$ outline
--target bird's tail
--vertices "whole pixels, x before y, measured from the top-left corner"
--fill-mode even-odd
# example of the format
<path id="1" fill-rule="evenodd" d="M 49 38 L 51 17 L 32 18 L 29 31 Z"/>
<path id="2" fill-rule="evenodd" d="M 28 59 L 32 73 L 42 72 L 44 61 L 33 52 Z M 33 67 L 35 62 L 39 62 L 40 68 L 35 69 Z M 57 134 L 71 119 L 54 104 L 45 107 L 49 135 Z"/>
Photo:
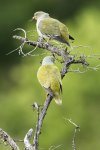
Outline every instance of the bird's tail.
<path id="1" fill-rule="evenodd" d="M 54 98 L 54 99 L 56 103 L 56 104 L 61 105 L 62 104 L 62 100 L 59 95 L 56 95 Z"/>

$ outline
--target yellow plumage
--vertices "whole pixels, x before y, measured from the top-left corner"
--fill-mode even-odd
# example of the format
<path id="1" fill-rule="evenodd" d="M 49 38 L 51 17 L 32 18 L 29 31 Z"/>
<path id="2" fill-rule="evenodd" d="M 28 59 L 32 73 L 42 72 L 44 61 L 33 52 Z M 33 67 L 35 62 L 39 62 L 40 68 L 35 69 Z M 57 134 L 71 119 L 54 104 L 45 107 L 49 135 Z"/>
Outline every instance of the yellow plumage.
<path id="1" fill-rule="evenodd" d="M 61 98 L 60 97 L 61 92 L 62 88 L 62 85 L 60 72 L 57 66 L 56 66 L 52 63 L 48 64 L 48 63 L 43 64 L 45 65 L 40 66 L 40 68 L 39 68 L 37 73 L 37 77 L 39 81 L 43 88 L 44 87 L 46 90 L 47 92 L 49 89 L 53 92 L 55 101 L 57 104 L 61 104 L 62 102 Z M 48 55 L 47 57 L 49 57 Z"/>

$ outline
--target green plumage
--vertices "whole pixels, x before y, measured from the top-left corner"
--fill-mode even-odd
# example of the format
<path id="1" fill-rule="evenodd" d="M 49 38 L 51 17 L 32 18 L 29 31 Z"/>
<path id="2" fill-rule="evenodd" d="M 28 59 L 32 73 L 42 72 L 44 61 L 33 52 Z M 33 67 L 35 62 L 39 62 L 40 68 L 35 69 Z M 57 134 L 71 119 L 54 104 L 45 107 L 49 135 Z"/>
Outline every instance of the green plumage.
<path id="1" fill-rule="evenodd" d="M 37 26 L 37 31 L 40 37 L 44 38 L 45 39 L 49 37 L 49 39 L 54 39 L 63 43 L 66 43 L 69 47 L 70 45 L 69 39 L 73 40 L 75 39 L 71 36 L 69 34 L 68 28 L 65 26 L 67 25 L 65 25 L 58 20 L 50 17 L 49 14 L 41 11 L 37 12 L 33 15 L 35 16 L 32 18 L 37 20 L 36 28 Z"/>
<path id="2" fill-rule="evenodd" d="M 55 19 L 51 18 L 43 18 L 45 19 L 41 20 L 38 27 L 41 33 L 51 38 L 55 39 L 64 43 L 69 43 L 69 35 L 68 28 L 62 23 Z"/>

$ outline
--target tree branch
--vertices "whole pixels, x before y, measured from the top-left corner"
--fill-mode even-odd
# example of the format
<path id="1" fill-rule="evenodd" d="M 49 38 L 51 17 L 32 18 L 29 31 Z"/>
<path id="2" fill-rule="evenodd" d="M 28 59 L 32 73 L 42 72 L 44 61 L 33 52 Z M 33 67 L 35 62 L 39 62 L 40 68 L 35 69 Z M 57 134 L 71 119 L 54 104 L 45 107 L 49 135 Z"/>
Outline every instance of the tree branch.
<path id="1" fill-rule="evenodd" d="M 13 139 L 4 131 L 0 128 L 0 139 L 1 139 L 9 145 L 11 145 L 9 146 L 13 149 L 11 150 L 21 150 L 19 148 Z"/>
<path id="2" fill-rule="evenodd" d="M 34 47 L 38 46 L 36 47 L 40 48 L 45 49 L 52 52 L 57 54 L 57 55 L 61 56 L 61 49 L 59 49 L 53 46 L 48 43 L 35 41 L 28 40 L 28 39 L 20 36 L 14 35 L 13 38 L 19 40 L 23 43 L 25 43 Z M 62 50 L 64 50 L 63 48 Z"/>
<path id="3" fill-rule="evenodd" d="M 39 140 L 39 135 L 40 135 L 43 122 L 45 116 L 47 112 L 49 106 L 53 98 L 51 95 L 48 95 L 46 101 L 45 101 L 42 109 L 40 113 L 39 112 L 39 106 L 38 109 L 38 117 L 36 125 L 36 128 L 34 136 L 33 144 L 34 150 L 38 150 Z"/>
<path id="4" fill-rule="evenodd" d="M 61 69 L 61 74 L 62 80 L 63 78 L 68 71 L 69 67 L 73 64 L 80 64 L 88 66 L 89 65 L 86 61 L 85 58 L 80 56 L 80 58 L 78 59 L 76 59 L 72 56 L 70 56 L 68 50 L 67 52 L 67 48 L 63 49 L 65 48 L 59 48 L 48 43 L 44 42 L 32 41 L 27 39 L 27 38 L 15 35 L 14 34 L 13 38 L 21 41 L 23 45 L 23 42 L 25 45 L 25 43 L 34 47 L 36 47 L 44 49 L 49 51 L 53 54 L 57 54 L 57 55 L 62 57 L 63 61 L 64 64 L 62 70 Z"/>
<path id="5" fill-rule="evenodd" d="M 80 64 L 88 66 L 88 64 L 85 59 L 86 58 L 79 56 L 81 57 L 77 59 L 72 55 L 70 55 L 70 51 L 69 53 L 66 47 L 64 48 L 59 48 L 46 42 L 42 41 L 33 41 L 29 40 L 25 37 L 21 37 L 21 36 L 14 35 L 13 38 L 18 40 L 22 42 L 21 46 L 19 47 L 19 51 L 20 51 L 25 55 L 23 56 L 31 54 L 30 53 L 30 52 L 25 54 L 24 54 L 22 50 L 25 43 L 26 44 L 30 45 L 34 47 L 35 47 L 36 50 L 37 47 L 40 48 L 50 51 L 53 54 L 58 54 L 56 55 L 61 56 L 63 64 L 63 66 L 61 70 L 61 78 L 63 79 L 66 74 L 67 72 L 68 74 L 68 70 L 72 64 Z M 36 125 L 36 129 L 34 135 L 33 146 L 33 150 L 38 150 L 39 144 L 39 135 L 40 135 L 43 122 L 45 116 L 47 112 L 49 106 L 53 98 L 53 94 L 52 93 L 48 93 L 50 94 L 48 95 L 45 102 L 44 103 L 42 110 L 40 112 L 40 108 L 35 102 L 35 106 L 38 112 L 38 117 Z M 34 51 L 30 51 L 32 52 Z"/>

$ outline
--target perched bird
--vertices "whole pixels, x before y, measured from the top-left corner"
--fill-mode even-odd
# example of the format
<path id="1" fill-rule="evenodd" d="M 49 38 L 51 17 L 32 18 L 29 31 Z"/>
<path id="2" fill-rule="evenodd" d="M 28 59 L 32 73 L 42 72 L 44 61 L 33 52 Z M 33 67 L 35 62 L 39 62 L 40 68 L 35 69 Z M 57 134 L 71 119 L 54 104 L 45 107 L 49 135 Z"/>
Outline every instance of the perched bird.
<path id="1" fill-rule="evenodd" d="M 38 70 L 37 75 L 38 80 L 40 83 L 43 88 L 44 86 L 45 91 L 46 89 L 47 94 L 50 94 L 50 90 L 53 93 L 54 99 L 56 103 L 60 105 L 61 103 L 62 105 L 61 95 L 62 89 L 62 85 L 60 72 L 58 68 L 54 63 L 55 60 L 53 56 L 47 56 L 43 59 L 42 64 Z"/>
<path id="2" fill-rule="evenodd" d="M 56 19 L 50 17 L 49 14 L 42 11 L 39 11 L 34 14 L 33 19 L 37 20 L 36 26 L 38 34 L 40 37 L 46 39 L 46 38 L 53 39 L 54 39 L 62 43 L 66 43 L 69 47 L 70 46 L 69 39 L 74 40 L 74 38 L 69 34 L 68 29 L 66 26 L 67 25 L 65 25 Z"/>

